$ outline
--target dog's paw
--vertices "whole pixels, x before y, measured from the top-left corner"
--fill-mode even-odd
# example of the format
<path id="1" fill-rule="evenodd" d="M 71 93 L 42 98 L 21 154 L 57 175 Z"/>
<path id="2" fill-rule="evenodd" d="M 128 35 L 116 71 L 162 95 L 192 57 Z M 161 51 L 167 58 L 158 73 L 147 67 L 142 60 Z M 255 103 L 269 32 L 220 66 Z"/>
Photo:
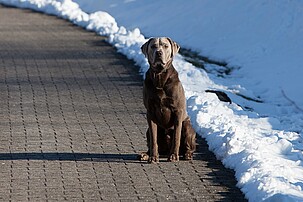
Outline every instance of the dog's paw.
<path id="1" fill-rule="evenodd" d="M 149 160 L 149 156 L 147 152 L 142 152 L 142 153 L 138 155 L 138 159 L 141 161 L 148 161 Z"/>
<path id="2" fill-rule="evenodd" d="M 184 159 L 184 160 L 191 161 L 189 160 L 193 160 L 193 153 L 191 152 L 187 152 L 186 154 L 185 152 Z"/>
<path id="3" fill-rule="evenodd" d="M 179 161 L 179 156 L 176 154 L 171 154 L 168 159 L 169 162 L 175 162 Z"/>
<path id="4" fill-rule="evenodd" d="M 159 162 L 159 157 L 157 156 L 151 156 L 153 157 L 149 157 L 148 162 L 152 164 L 160 163 Z"/>

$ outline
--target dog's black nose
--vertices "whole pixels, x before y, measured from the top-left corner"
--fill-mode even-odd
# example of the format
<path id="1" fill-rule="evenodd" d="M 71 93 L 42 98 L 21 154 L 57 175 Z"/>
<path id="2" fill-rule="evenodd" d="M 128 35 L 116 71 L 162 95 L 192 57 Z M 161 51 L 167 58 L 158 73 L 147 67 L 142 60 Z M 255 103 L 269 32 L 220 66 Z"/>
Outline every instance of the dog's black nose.
<path id="1" fill-rule="evenodd" d="M 157 56 L 162 56 L 163 54 L 164 53 L 160 50 L 159 50 L 157 51 L 156 52 Z"/>

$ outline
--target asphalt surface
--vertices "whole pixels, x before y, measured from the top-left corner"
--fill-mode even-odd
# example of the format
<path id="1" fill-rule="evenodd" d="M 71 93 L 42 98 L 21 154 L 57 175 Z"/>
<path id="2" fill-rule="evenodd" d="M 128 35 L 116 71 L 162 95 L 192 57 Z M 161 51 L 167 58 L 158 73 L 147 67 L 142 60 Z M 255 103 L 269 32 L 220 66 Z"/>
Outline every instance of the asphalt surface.
<path id="1" fill-rule="evenodd" d="M 208 149 L 205 139 L 198 139 L 199 146 L 192 162 L 182 161 L 175 163 L 165 162 L 164 158 L 159 164 L 153 165 L 137 160 L 137 154 L 146 150 L 146 141 L 145 134 L 147 126 L 142 97 L 142 77 L 138 73 L 138 67 L 121 55 L 112 47 L 103 38 L 56 17 L 30 11 L 0 6 L 0 158 L 0 201 L 139 201 L 246 201 L 237 186 L 233 171 L 225 168 Z"/>

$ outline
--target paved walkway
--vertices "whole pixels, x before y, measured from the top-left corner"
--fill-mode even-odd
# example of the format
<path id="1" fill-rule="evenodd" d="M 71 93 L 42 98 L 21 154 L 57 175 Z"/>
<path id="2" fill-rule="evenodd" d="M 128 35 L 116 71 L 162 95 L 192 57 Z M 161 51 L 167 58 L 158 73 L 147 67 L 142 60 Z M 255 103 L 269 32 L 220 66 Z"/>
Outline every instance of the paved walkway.
<path id="1" fill-rule="evenodd" d="M 0 158 L 0 201 L 134 201 L 138 200 L 149 201 L 244 201 L 242 193 L 235 186 L 234 172 L 224 168 L 209 151 L 204 140 L 198 140 L 200 145 L 193 162 L 161 163 L 157 165 L 151 165 L 137 160 L 135 155 L 146 150 L 145 130 L 147 126 L 145 116 L 145 110 L 142 103 L 142 79 L 133 63 L 118 53 L 104 41 L 104 37 L 97 36 L 56 17 L 19 9 L 0 7 Z"/>

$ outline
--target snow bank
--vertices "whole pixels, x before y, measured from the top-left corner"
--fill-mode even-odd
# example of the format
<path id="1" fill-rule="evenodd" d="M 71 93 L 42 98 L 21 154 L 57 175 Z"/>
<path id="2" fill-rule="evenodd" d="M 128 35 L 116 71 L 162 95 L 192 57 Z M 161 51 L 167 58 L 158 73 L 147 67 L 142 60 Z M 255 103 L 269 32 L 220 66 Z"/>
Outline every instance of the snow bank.
<path id="1" fill-rule="evenodd" d="M 233 88 L 229 81 L 216 78 L 202 70 L 194 67 L 184 60 L 182 56 L 176 55 L 174 64 L 179 73 L 180 78 L 185 88 L 188 105 L 188 111 L 196 131 L 206 139 L 211 149 L 225 166 L 235 170 L 238 185 L 250 201 L 303 201 L 303 195 L 303 167 L 302 138 L 299 133 L 291 132 L 290 128 L 300 129 L 290 122 L 300 123 L 302 117 L 294 108 L 286 107 L 290 119 L 280 119 L 269 116 L 261 117 L 255 112 L 246 111 L 237 104 L 242 105 L 246 102 L 231 93 L 235 91 L 240 91 L 244 88 L 237 83 Z M 157 8 L 167 16 L 165 25 L 169 27 L 178 26 L 182 27 L 181 31 L 175 32 L 171 29 L 154 26 L 148 29 L 147 25 L 159 25 L 159 18 L 141 17 L 146 21 L 135 19 L 139 27 L 152 35 L 168 35 L 187 47 L 199 49 L 191 44 L 192 37 L 202 38 L 204 44 L 208 44 L 204 51 L 210 56 L 222 58 L 236 65 L 247 65 L 251 68 L 258 68 L 249 73 L 247 68 L 238 73 L 238 77 L 233 78 L 232 82 L 239 81 L 248 73 L 259 78 L 247 80 L 246 84 L 258 93 L 263 90 L 264 97 L 269 88 L 267 85 L 259 84 L 249 84 L 260 80 L 260 74 L 255 73 L 262 68 L 254 66 L 259 63 L 257 58 L 266 57 L 269 62 L 271 57 L 282 62 L 273 49 L 266 47 L 265 55 L 262 43 L 253 45 L 251 50 L 230 53 L 230 46 L 218 48 L 215 44 L 224 43 L 232 45 L 232 41 L 240 41 L 234 44 L 233 51 L 241 45 L 241 35 L 245 33 L 238 25 L 240 19 L 248 15 L 253 11 L 268 8 L 268 3 L 259 1 L 252 1 L 245 4 L 235 0 L 237 6 L 233 7 L 226 5 L 228 1 L 212 3 L 212 1 L 195 1 L 184 3 L 179 2 L 182 7 L 167 10 L 171 2 L 161 1 L 163 7 L 159 7 L 159 1 L 125 1 L 121 4 L 107 3 L 100 6 L 116 8 L 122 6 L 121 13 L 116 13 L 115 17 L 125 17 L 124 8 L 128 13 L 143 14 Z M 69 20 L 78 25 L 94 31 L 102 35 L 108 36 L 108 41 L 129 58 L 135 61 L 141 68 L 142 75 L 148 68 L 147 62 L 140 50 L 141 46 L 146 40 L 138 28 L 131 30 L 117 25 L 115 19 L 107 13 L 99 11 L 89 14 L 82 11 L 82 7 L 89 9 L 90 4 L 83 0 L 79 0 L 81 7 L 77 4 L 70 0 L 0 0 L 4 4 L 27 8 L 56 15 Z M 225 19 L 226 15 L 235 10 L 235 17 L 227 16 L 230 21 L 234 21 L 234 27 L 224 27 L 234 30 L 238 30 L 239 37 L 233 38 L 231 31 L 222 36 L 217 33 L 224 26 L 220 20 Z M 205 93 L 205 89 L 219 89 L 229 93 L 235 103 L 231 104 L 220 102 L 215 94 Z M 187 29 L 189 25 L 197 31 L 211 22 L 217 26 L 211 27 L 212 31 L 204 30 L 209 34 L 217 34 L 217 39 L 208 41 L 208 35 L 192 35 L 191 29 Z M 263 110 L 267 108 L 275 109 L 271 103 L 256 103 L 247 101 L 254 109 Z M 199 17 L 188 18 L 187 10 L 191 10 L 193 15 L 202 16 L 205 21 L 199 21 Z M 278 12 L 277 8 L 285 5 L 277 1 L 272 13 Z M 140 8 L 140 12 L 136 9 L 132 10 L 127 6 L 134 3 Z M 213 10 L 212 18 L 208 18 L 205 8 Z M 218 6 L 227 10 L 220 12 L 214 12 Z M 283 31 L 278 31 L 275 39 L 283 35 Z M 303 29 L 297 29 L 291 33 L 295 35 Z M 293 65 L 298 65 L 300 59 L 296 58 Z M 290 3 L 290 7 L 296 11 L 295 4 Z M 195 21 L 201 23 L 199 27 L 195 27 Z M 297 12 L 293 12 L 291 16 L 301 15 Z M 263 21 L 264 17 L 258 16 L 259 21 Z M 185 34 L 186 39 L 177 37 Z M 126 21 L 121 24 L 128 24 L 133 22 Z M 183 30 L 187 30 L 191 33 L 184 33 Z M 284 104 L 280 99 L 277 103 Z M 282 48 L 278 43 L 276 48 Z M 283 131 L 286 127 L 290 131 Z M 255 23 L 252 18 L 250 23 Z M 270 80 L 273 84 L 276 80 Z M 249 93 L 248 89 L 243 92 Z M 298 42 L 297 47 L 302 43 Z M 150 29 L 155 29 L 153 33 Z"/>

